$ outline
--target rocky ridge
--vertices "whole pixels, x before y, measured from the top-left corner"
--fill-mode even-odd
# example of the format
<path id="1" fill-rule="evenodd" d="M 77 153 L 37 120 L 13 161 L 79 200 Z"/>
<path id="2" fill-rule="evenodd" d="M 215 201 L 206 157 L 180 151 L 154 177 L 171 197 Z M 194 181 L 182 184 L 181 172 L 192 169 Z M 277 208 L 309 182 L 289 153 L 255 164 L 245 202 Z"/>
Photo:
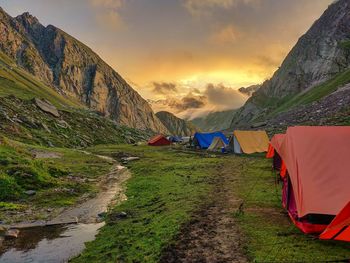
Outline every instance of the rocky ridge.
<path id="1" fill-rule="evenodd" d="M 262 86 L 246 103 L 235 116 L 231 124 L 231 128 L 244 126 L 261 120 L 268 116 L 278 105 L 287 101 L 289 97 L 305 92 L 333 77 L 337 74 L 344 71 L 349 67 L 350 63 L 349 40 L 350 42 L 350 2 L 347 0 L 340 0 L 334 2 L 313 25 L 306 34 L 302 36 L 270 80 L 266 81 Z"/>
<path id="2" fill-rule="evenodd" d="M 76 98 L 91 109 L 98 111 L 114 120 L 119 124 L 143 130 L 149 130 L 166 133 L 168 131 L 155 115 L 147 102 L 115 71 L 88 47 L 63 31 L 51 25 L 43 26 L 38 19 L 28 13 L 12 18 L 0 8 L 0 50 L 13 59 L 20 66 L 63 95 Z"/>
<path id="3" fill-rule="evenodd" d="M 189 122 L 179 118 L 172 114 L 172 113 L 164 111 L 162 111 L 155 114 L 160 119 L 163 124 L 169 131 L 172 135 L 181 136 L 190 136 L 194 134 L 197 130 L 193 124 Z"/>

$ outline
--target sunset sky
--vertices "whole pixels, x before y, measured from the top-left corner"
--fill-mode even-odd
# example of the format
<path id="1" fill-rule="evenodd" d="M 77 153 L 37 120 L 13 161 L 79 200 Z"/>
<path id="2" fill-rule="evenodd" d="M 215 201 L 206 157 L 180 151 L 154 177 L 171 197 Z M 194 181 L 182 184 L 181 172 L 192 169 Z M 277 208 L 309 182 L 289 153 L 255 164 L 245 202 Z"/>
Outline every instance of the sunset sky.
<path id="1" fill-rule="evenodd" d="M 154 0 L 0 0 L 0 6 L 12 16 L 28 11 L 37 17 L 45 25 L 52 24 L 62 29 L 88 45 L 117 71 L 145 98 L 155 100 L 166 99 L 180 103 L 199 101 L 206 110 L 220 110 L 231 109 L 239 106 L 246 100 L 235 90 L 243 86 L 260 83 L 271 76 L 281 63 L 283 59 L 297 40 L 323 12 L 333 0 Z M 182 110 L 188 110 L 175 103 L 173 111 L 182 115 Z"/>

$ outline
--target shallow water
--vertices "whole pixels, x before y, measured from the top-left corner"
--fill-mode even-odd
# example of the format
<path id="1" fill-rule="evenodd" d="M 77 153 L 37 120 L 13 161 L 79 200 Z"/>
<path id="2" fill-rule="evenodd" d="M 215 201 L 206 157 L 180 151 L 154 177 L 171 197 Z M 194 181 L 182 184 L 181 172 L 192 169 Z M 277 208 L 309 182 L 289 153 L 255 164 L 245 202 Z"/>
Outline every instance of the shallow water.
<path id="1" fill-rule="evenodd" d="M 94 240 L 95 236 L 98 232 L 98 229 L 102 227 L 105 223 L 99 223 L 95 224 L 81 224 L 61 226 L 40 227 L 21 230 L 19 237 L 16 239 L 4 241 L 0 249 L 0 263 L 27 263 L 31 262 L 40 263 L 59 263 L 66 262 L 70 259 L 80 254 L 85 247 L 84 243 L 90 241 Z"/>
<path id="2" fill-rule="evenodd" d="M 85 247 L 84 243 L 95 239 L 95 236 L 104 223 L 99 223 L 100 218 L 98 214 L 107 210 L 108 205 L 114 200 L 120 202 L 126 199 L 122 185 L 130 176 L 129 171 L 122 166 L 115 165 L 108 175 L 107 179 L 103 184 L 104 186 L 102 190 L 97 196 L 63 212 L 62 214 L 52 220 L 47 222 L 27 223 L 20 224 L 13 227 L 20 228 L 20 233 L 17 239 L 0 241 L 0 263 L 58 263 L 65 262 L 81 253 Z M 67 222 L 76 222 L 76 219 L 80 224 L 61 224 Z M 37 227 L 25 228 L 29 225 L 37 225 Z"/>

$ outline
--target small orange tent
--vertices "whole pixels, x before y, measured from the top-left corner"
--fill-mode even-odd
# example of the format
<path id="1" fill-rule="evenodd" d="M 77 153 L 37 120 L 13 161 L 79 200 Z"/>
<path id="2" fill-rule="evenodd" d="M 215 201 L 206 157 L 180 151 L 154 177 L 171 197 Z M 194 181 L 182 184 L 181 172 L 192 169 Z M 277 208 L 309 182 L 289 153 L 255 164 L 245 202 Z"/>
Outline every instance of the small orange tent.
<path id="1" fill-rule="evenodd" d="M 350 200 L 350 178 L 349 174 L 350 168 L 350 127 L 290 127 L 280 144 L 273 144 L 273 146 L 281 157 L 287 170 L 284 180 L 284 205 L 287 209 L 290 216 L 294 223 L 305 233 L 318 233 L 325 232 L 320 237 L 324 239 L 333 239 L 350 241 L 350 205 L 348 204 Z"/>
<path id="2" fill-rule="evenodd" d="M 167 138 L 162 135 L 158 135 L 152 138 L 148 141 L 148 145 L 153 146 L 163 146 L 170 145 L 171 143 Z"/>

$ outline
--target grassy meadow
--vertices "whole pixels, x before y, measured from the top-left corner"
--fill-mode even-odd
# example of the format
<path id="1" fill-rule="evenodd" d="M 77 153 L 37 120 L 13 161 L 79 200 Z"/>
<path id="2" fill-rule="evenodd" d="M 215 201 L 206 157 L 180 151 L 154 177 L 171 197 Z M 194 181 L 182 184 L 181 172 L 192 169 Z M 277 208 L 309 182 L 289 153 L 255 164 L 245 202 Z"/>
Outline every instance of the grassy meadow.
<path id="1" fill-rule="evenodd" d="M 262 156 L 244 157 L 201 154 L 194 152 L 187 152 L 169 148 L 153 148 L 145 146 L 99 146 L 88 150 L 96 153 L 107 155 L 117 158 L 123 155 L 138 156 L 142 159 L 128 164 L 133 176 L 127 183 L 127 192 L 128 200 L 112 209 L 107 217 L 107 222 L 98 235 L 96 240 L 87 244 L 87 248 L 80 257 L 76 258 L 71 262 L 158 262 L 165 248 L 175 242 L 182 225 L 186 224 L 207 199 L 210 195 L 214 195 L 213 177 L 221 176 L 219 166 L 226 165 L 233 168 L 239 163 L 240 170 L 232 185 L 232 190 L 244 203 L 242 213 L 232 213 L 239 227 L 244 239 L 244 250 L 249 260 L 253 262 L 323 262 L 327 260 L 341 260 L 350 258 L 350 247 L 348 243 L 321 241 L 314 237 L 302 234 L 291 222 L 281 206 L 280 193 L 281 185 L 276 185 L 275 176 L 271 170 L 271 163 Z M 128 216 L 124 219 L 116 219 L 115 215 L 121 212 L 126 212 Z"/>

